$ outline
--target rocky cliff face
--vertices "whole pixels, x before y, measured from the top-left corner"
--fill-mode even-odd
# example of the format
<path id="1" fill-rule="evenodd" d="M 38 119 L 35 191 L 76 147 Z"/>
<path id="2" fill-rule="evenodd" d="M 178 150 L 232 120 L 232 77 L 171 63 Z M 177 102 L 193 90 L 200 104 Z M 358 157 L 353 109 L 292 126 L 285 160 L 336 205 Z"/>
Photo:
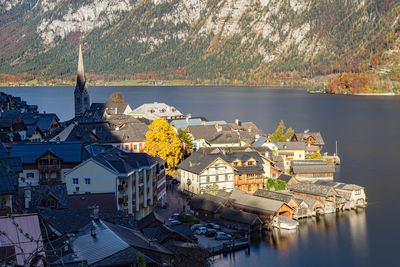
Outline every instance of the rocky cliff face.
<path id="1" fill-rule="evenodd" d="M 83 40 L 89 72 L 126 74 L 142 72 L 157 72 L 166 76 L 171 75 L 171 70 L 182 69 L 181 75 L 194 79 L 237 79 L 242 80 L 257 79 L 270 73 L 285 72 L 294 72 L 309 76 L 342 71 L 357 71 L 365 69 L 372 57 L 388 47 L 398 38 L 400 10 L 400 3 L 395 0 L 203 0 L 72 0 L 0 0 L 0 32 L 3 41 L 0 45 L 0 72 L 43 72 L 62 75 L 73 72 L 76 59 L 76 45 L 79 40 Z"/>

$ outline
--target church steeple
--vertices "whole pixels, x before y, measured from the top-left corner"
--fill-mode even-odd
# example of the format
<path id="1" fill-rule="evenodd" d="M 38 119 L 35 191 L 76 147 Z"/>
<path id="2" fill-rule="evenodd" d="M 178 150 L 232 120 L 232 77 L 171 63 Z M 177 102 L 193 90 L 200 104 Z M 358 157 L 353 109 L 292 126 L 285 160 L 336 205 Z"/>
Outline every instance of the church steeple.
<path id="1" fill-rule="evenodd" d="M 82 53 L 82 48 L 80 43 L 79 48 L 78 65 L 77 78 L 76 85 L 74 93 L 75 105 L 75 116 L 80 116 L 84 114 L 90 107 L 90 103 L 89 92 L 88 88 L 86 84 L 86 79 L 84 71 L 84 65 Z"/>

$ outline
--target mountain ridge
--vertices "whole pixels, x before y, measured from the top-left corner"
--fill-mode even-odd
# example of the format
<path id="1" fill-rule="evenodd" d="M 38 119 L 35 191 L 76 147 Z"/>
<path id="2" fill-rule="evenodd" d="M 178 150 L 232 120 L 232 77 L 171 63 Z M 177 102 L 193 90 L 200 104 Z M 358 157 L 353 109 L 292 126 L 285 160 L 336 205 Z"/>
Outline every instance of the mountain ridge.
<path id="1" fill-rule="evenodd" d="M 390 50 L 399 38 L 400 3 L 394 0 L 236 0 L 182 0 L 127 0 L 123 1 L 109 0 L 78 1 L 42 0 L 1 1 L 0 33 L 2 38 L 0 50 L 0 73 L 9 74 L 27 73 L 45 77 L 57 76 L 62 77 L 73 75 L 76 71 L 77 45 L 81 40 L 84 47 L 85 62 L 88 72 L 98 74 L 130 75 L 134 77 L 150 77 L 163 80 L 176 79 L 186 79 L 198 84 L 205 80 L 219 80 L 233 83 L 242 82 L 249 84 L 266 84 L 275 79 L 285 77 L 299 79 L 344 72 L 365 72 L 383 60 L 385 51 Z"/>

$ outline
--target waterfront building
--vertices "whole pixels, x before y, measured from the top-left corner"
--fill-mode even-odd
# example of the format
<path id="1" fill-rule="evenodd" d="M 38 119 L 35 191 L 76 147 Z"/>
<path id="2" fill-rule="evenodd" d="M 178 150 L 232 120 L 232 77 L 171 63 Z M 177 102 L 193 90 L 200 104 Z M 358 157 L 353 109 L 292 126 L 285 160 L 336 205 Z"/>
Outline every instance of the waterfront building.
<path id="1" fill-rule="evenodd" d="M 298 133 L 294 133 L 290 140 L 290 141 L 295 142 L 303 142 L 307 144 L 307 149 L 311 152 L 309 153 L 317 152 L 321 152 L 325 143 L 320 132 L 310 132 L 309 130 L 305 130 L 303 133 L 299 132 Z"/>
<path id="2" fill-rule="evenodd" d="M 330 181 L 334 181 L 335 165 L 329 165 L 322 160 L 314 160 L 311 159 L 307 160 L 291 160 L 290 172 L 298 182 L 313 182 L 319 180 Z"/>
<path id="3" fill-rule="evenodd" d="M 82 53 L 82 48 L 80 43 L 79 48 L 78 68 L 77 75 L 77 79 L 75 88 L 74 93 L 74 98 L 75 116 L 80 116 L 84 114 L 90 107 L 90 101 L 89 90 L 86 83 L 86 79 L 84 69 L 84 65 Z"/>
<path id="4" fill-rule="evenodd" d="M 290 168 L 290 165 L 292 160 L 305 160 L 306 144 L 303 142 L 293 142 L 283 141 L 279 141 L 277 142 L 276 142 L 278 149 L 277 154 L 283 157 L 284 163 L 284 167 L 287 172 Z"/>
<path id="5" fill-rule="evenodd" d="M 328 181 L 323 181 L 319 180 L 314 182 L 316 184 L 324 185 L 333 187 L 340 196 L 346 200 L 346 201 L 345 205 L 340 209 L 352 209 L 356 207 L 363 207 L 367 204 L 365 191 L 363 187 L 358 185 L 352 184 L 348 184 L 340 182 Z"/>
<path id="6" fill-rule="evenodd" d="M 79 142 L 43 142 L 39 143 L 17 143 L 12 146 L 10 154 L 13 157 L 20 157 L 21 159 L 23 171 L 19 179 L 19 186 L 34 186 L 46 184 L 55 184 L 65 182 L 64 176 L 67 171 L 73 168 L 81 162 L 82 146 Z"/>
<path id="7" fill-rule="evenodd" d="M 338 198 L 341 198 L 334 188 L 330 186 L 312 183 L 306 183 L 303 182 L 299 183 L 295 183 L 288 186 L 287 187 L 293 194 L 306 197 L 313 198 L 321 202 L 324 206 L 323 213 L 331 213 L 336 211 L 338 200 Z"/>

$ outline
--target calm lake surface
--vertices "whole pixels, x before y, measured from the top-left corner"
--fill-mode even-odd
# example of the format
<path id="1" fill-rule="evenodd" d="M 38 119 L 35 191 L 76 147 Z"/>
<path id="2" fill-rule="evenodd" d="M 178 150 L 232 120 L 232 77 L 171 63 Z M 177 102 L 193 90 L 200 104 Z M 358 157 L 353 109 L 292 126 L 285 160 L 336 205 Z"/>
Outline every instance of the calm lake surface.
<path id="1" fill-rule="evenodd" d="M 252 236 L 252 246 L 250 250 L 244 250 L 216 257 L 213 266 L 353 266 L 399 266 L 400 252 L 400 214 L 398 209 L 400 180 L 399 174 L 400 158 L 400 97 L 336 96 L 321 94 L 310 94 L 300 90 L 280 90 L 256 88 L 201 87 L 90 87 L 91 102 L 105 102 L 113 91 L 120 91 L 133 109 L 146 102 L 164 102 L 174 106 L 184 114 L 190 113 L 194 116 L 204 116 L 211 120 L 224 120 L 232 122 L 236 119 L 255 122 L 259 127 L 270 133 L 275 129 L 282 118 L 286 125 L 300 131 L 307 129 L 321 132 L 326 143 L 325 150 L 332 154 L 335 150 L 335 141 L 338 140 L 338 151 L 342 161 L 338 180 L 365 186 L 369 204 L 366 209 L 300 221 L 300 229 L 296 232 L 274 231 Z M 16 87 L 14 88 L 0 88 L 0 90 L 21 97 L 30 104 L 38 104 L 41 111 L 57 113 L 61 120 L 73 118 L 73 87 Z"/>

